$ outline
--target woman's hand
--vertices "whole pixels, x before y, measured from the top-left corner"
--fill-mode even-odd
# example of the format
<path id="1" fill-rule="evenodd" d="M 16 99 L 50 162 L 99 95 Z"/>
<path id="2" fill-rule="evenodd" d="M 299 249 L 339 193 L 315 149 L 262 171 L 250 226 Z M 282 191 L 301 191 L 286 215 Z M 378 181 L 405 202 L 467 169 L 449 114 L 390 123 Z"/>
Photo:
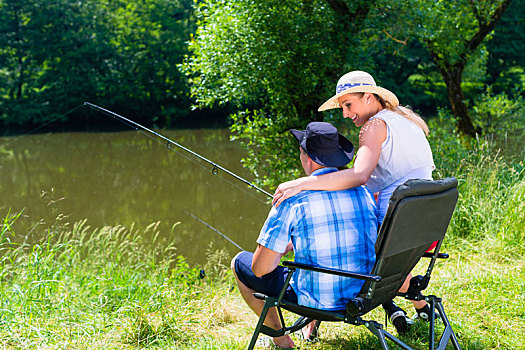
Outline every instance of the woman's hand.
<path id="1" fill-rule="evenodd" d="M 273 197 L 272 204 L 278 207 L 282 202 L 288 198 L 300 193 L 303 189 L 301 186 L 305 178 L 299 178 L 294 180 L 293 180 L 282 183 L 278 186 Z"/>

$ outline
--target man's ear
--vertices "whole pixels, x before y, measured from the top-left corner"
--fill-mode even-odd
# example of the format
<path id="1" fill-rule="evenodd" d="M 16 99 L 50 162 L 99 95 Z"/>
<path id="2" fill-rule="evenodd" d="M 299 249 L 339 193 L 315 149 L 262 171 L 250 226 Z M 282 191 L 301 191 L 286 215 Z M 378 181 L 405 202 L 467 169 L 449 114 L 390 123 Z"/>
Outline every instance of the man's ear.
<path id="1" fill-rule="evenodd" d="M 315 162 L 308 156 L 308 162 L 307 160 L 308 165 L 310 168 L 311 169 Z"/>
<path id="2" fill-rule="evenodd" d="M 307 169 L 305 169 L 307 173 L 308 176 L 313 172 L 317 164 L 308 156 L 307 162 L 306 163 Z"/>

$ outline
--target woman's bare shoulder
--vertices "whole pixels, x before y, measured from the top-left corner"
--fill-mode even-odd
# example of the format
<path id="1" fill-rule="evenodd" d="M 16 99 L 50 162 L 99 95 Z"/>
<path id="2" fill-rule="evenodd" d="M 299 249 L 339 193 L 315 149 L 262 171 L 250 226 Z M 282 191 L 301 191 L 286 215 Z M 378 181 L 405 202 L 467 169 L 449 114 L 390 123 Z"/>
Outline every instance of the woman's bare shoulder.
<path id="1" fill-rule="evenodd" d="M 360 144 L 364 142 L 372 140 L 377 141 L 383 142 L 386 138 L 387 134 L 387 126 L 385 122 L 381 119 L 377 118 L 372 118 L 368 121 L 362 126 L 359 134 Z"/>

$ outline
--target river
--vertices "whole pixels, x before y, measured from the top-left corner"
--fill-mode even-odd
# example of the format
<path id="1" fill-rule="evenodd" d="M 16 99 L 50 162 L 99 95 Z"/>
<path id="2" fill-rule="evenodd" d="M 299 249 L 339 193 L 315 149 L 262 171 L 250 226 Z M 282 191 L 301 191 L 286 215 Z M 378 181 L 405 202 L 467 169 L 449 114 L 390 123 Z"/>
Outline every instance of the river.
<path id="1" fill-rule="evenodd" d="M 266 196 L 221 171 L 214 176 L 212 166 L 182 150 L 168 148 L 165 144 L 138 131 L 118 132 L 72 132 L 0 137 L 0 213 L 4 218 L 9 210 L 13 213 L 24 211 L 14 226 L 17 237 L 29 235 L 28 240 L 35 241 L 47 234 L 47 230 L 57 224 L 73 223 L 85 219 L 91 228 L 120 225 L 142 230 L 152 223 L 159 222 L 159 233 L 175 245 L 179 254 L 184 255 L 192 265 L 203 263 L 210 243 L 216 249 L 225 249 L 233 256 L 239 249 L 201 221 L 205 222 L 247 250 L 253 250 L 258 233 L 270 208 Z M 254 178 L 241 164 L 243 153 L 238 143 L 230 141 L 228 129 L 198 129 L 194 130 L 165 130 L 160 133 L 250 181 Z"/>
<path id="2" fill-rule="evenodd" d="M 232 256 L 239 251 L 237 247 L 208 226 L 203 221 L 248 251 L 256 247 L 255 240 L 270 208 L 267 197 L 225 173 L 213 174 L 213 166 L 178 148 L 169 149 L 160 139 L 139 131 L 121 131 L 117 132 L 58 132 L 5 137 L 0 137 L 0 215 L 4 218 L 8 212 L 22 214 L 14 226 L 17 239 L 35 242 L 49 234 L 49 229 L 74 223 L 86 219 L 92 230 L 106 226 L 122 225 L 141 233 L 152 223 L 158 223 L 160 238 L 171 242 L 180 254 L 186 257 L 191 264 L 203 264 L 210 245 L 214 249 L 225 249 Z M 244 154 L 239 144 L 229 140 L 230 134 L 227 129 L 188 129 L 184 130 L 164 130 L 159 132 L 251 182 L 254 178 L 240 163 Z M 523 161 L 523 137 L 513 137 L 503 143 L 504 155 Z"/>

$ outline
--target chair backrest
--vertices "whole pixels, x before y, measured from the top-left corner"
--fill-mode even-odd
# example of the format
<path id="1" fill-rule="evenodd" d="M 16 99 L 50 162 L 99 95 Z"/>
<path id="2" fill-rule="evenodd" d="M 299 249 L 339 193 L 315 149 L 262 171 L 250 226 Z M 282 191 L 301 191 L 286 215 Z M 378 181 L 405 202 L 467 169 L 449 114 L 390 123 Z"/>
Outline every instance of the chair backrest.
<path id="1" fill-rule="evenodd" d="M 410 180 L 396 189 L 390 200 L 389 207 L 379 231 L 376 246 L 376 262 L 371 273 L 383 277 L 381 282 L 366 282 L 363 287 L 359 296 L 365 300 L 366 312 L 394 298 L 407 276 L 415 266 L 426 251 L 434 241 L 442 241 L 452 216 L 458 198 L 457 181 L 454 177 L 440 180 Z M 436 249 L 440 249 L 439 243 Z"/>

